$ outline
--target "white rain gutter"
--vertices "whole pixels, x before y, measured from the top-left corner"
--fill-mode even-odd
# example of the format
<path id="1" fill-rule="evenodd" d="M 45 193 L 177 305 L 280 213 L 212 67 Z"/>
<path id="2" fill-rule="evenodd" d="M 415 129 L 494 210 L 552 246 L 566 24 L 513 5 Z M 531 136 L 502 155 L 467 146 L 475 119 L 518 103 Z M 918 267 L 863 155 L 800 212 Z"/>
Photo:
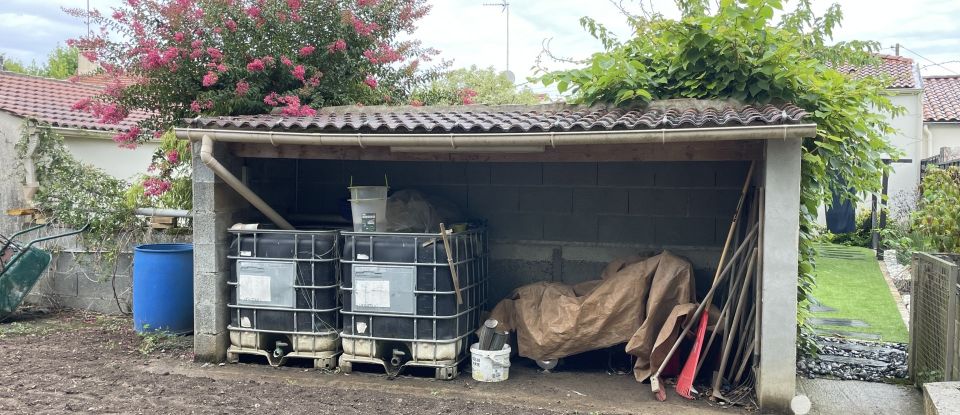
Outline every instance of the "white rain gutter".
<path id="1" fill-rule="evenodd" d="M 447 150 L 451 152 L 476 151 L 493 148 L 502 153 L 504 148 L 513 147 L 519 152 L 528 152 L 533 147 L 551 147 L 580 145 L 704 142 L 721 141 L 791 139 L 812 137 L 816 136 L 816 124 L 798 124 L 794 125 L 782 125 L 634 130 L 557 132 L 413 134 L 399 133 L 390 134 L 307 133 L 246 130 L 177 128 L 175 132 L 178 138 L 201 141 L 200 159 L 218 176 L 282 229 L 294 229 L 291 225 L 216 160 L 213 156 L 213 141 L 281 145 L 356 146 L 361 148 L 372 147 L 388 147 L 410 151 L 415 147 L 430 152 Z"/>
<path id="2" fill-rule="evenodd" d="M 138 208 L 133 212 L 137 215 L 146 216 L 154 216 L 177 217 L 189 218 L 193 216 L 190 210 L 176 209 L 154 208 Z"/>

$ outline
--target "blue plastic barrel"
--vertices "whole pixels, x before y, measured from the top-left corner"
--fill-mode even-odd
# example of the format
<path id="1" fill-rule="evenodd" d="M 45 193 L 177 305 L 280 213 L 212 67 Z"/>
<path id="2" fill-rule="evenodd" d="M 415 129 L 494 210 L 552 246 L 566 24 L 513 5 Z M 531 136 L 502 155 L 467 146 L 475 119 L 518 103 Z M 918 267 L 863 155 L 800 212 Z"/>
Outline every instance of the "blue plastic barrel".
<path id="1" fill-rule="evenodd" d="M 140 333 L 160 330 L 178 334 L 185 334 L 193 331 L 193 244 L 177 243 L 169 244 L 148 244 L 137 246 L 134 251 L 133 264 L 133 314 L 135 330 Z"/>

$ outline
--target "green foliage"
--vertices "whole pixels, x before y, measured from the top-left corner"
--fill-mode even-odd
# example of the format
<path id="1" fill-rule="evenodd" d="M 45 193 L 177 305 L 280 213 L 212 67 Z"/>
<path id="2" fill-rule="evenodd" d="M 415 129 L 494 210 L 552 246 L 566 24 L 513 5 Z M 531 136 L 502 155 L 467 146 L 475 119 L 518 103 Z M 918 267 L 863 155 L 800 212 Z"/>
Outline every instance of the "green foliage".
<path id="1" fill-rule="evenodd" d="M 606 46 L 604 51 L 593 54 L 581 68 L 546 73 L 539 79 L 546 85 L 555 84 L 561 93 L 569 93 L 573 102 L 586 104 L 607 103 L 622 105 L 643 105 L 655 99 L 689 98 L 702 99 L 732 99 L 748 103 L 791 102 L 809 111 L 808 121 L 817 124 L 817 136 L 803 141 L 800 220 L 801 224 L 798 302 L 803 305 L 815 283 L 815 226 L 818 206 L 831 204 L 833 188 L 851 197 L 879 192 L 882 173 L 890 168 L 881 161 L 889 155 L 898 156 L 899 152 L 884 139 L 894 130 L 887 120 L 903 111 L 890 102 L 883 79 L 853 79 L 832 68 L 839 62 L 859 64 L 875 63 L 876 42 L 845 42 L 830 44 L 833 31 L 843 18 L 839 6 L 833 5 L 821 17 L 814 14 L 810 0 L 800 0 L 792 10 L 785 10 L 780 0 L 721 0 L 715 6 L 705 0 L 680 0 L 678 4 L 684 16 L 678 20 L 665 19 L 662 15 L 628 16 L 635 36 L 622 42 L 610 37 L 602 25 L 586 17 L 580 22 Z M 809 312 L 802 306 L 798 317 L 802 322 Z"/>
<path id="2" fill-rule="evenodd" d="M 128 229 L 133 223 L 134 217 L 132 209 L 126 205 L 124 195 L 127 186 L 124 181 L 114 178 L 101 170 L 90 165 L 83 164 L 76 160 L 65 146 L 62 136 L 52 132 L 49 127 L 40 125 L 33 128 L 23 128 L 23 134 L 16 147 L 20 159 L 24 159 L 31 137 L 31 130 L 35 131 L 36 140 L 36 149 L 32 157 L 35 163 L 36 177 L 40 187 L 35 197 L 36 207 L 51 215 L 51 219 L 60 224 L 68 227 L 79 228 L 88 223 L 91 227 L 88 235 L 92 235 L 95 239 L 107 239 L 113 237 L 116 233 Z"/>
<path id="3" fill-rule="evenodd" d="M 912 215 L 912 230 L 916 237 L 925 240 L 929 248 L 937 252 L 960 253 L 960 168 L 953 166 L 946 169 L 933 168 L 924 175 L 919 191 L 920 197 L 916 210 Z"/>
<path id="4" fill-rule="evenodd" d="M 77 71 L 79 54 L 76 48 L 61 46 L 57 46 L 48 56 L 47 60 L 44 64 L 38 65 L 35 61 L 28 65 L 17 61 L 6 59 L 3 65 L 3 70 L 24 74 L 59 79 L 65 79 L 75 75 Z"/>
<path id="5" fill-rule="evenodd" d="M 438 79 L 426 86 L 415 89 L 411 96 L 411 101 L 424 105 L 449 105 L 472 104 L 500 105 L 507 104 L 536 104 L 543 101 L 543 97 L 527 87 L 518 88 L 504 75 L 495 71 L 493 67 L 482 69 L 475 66 L 448 71 Z"/>
<path id="6" fill-rule="evenodd" d="M 837 234 L 828 234 L 826 240 L 828 242 L 841 245 L 869 248 L 872 247 L 872 219 L 870 211 L 862 211 L 857 213 L 855 221 L 856 225 L 855 231 L 849 233 Z"/>
<path id="7" fill-rule="evenodd" d="M 152 173 L 140 175 L 127 190 L 125 197 L 127 206 L 133 209 L 140 207 L 149 207 L 192 210 L 192 166 L 190 160 L 191 149 L 189 141 L 177 139 L 173 130 L 169 130 L 160 137 L 160 145 L 153 155 L 151 164 L 148 169 Z"/>

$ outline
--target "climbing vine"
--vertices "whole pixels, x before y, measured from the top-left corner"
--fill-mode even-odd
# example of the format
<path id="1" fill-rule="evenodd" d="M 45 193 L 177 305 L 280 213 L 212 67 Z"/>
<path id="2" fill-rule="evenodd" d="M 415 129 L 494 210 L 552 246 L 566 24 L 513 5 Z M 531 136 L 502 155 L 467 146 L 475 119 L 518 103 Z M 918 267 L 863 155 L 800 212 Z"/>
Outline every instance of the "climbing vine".
<path id="1" fill-rule="evenodd" d="M 631 38 L 622 41 L 614 37 L 603 24 L 589 18 L 581 19 L 583 27 L 604 45 L 604 50 L 593 55 L 578 68 L 543 73 L 540 79 L 545 85 L 554 85 L 574 102 L 588 104 L 644 105 L 652 100 L 678 98 L 713 99 L 732 99 L 748 103 L 791 102 L 809 111 L 807 120 L 817 124 L 817 136 L 803 141 L 800 219 L 799 327 L 805 327 L 811 290 L 815 284 L 814 231 L 818 206 L 831 204 L 831 192 L 841 192 L 848 198 L 856 198 L 858 194 L 879 192 L 882 174 L 889 169 L 881 159 L 899 154 L 884 138 L 894 130 L 887 120 L 903 111 L 889 100 L 883 79 L 854 79 L 834 69 L 841 64 L 861 65 L 874 63 L 877 44 L 873 42 L 831 42 L 832 33 L 842 20 L 841 8 L 835 4 L 822 15 L 814 14 L 810 0 L 800 0 L 792 10 L 785 10 L 780 0 L 721 0 L 716 4 L 703 0 L 678 0 L 682 17 L 675 21 L 653 12 L 627 16 L 634 32 Z M 801 335 L 801 348 L 812 346 Z"/>

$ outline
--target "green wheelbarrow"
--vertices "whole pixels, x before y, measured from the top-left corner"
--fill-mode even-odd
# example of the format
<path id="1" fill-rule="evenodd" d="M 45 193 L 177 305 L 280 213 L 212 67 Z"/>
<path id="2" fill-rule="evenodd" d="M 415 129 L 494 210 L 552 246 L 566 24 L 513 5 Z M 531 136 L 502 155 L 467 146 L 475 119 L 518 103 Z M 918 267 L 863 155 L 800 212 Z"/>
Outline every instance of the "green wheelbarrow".
<path id="1" fill-rule="evenodd" d="M 12 314 L 34 286 L 49 266 L 52 258 L 50 253 L 34 246 L 37 243 L 45 241 L 78 234 L 87 230 L 88 224 L 79 230 L 35 239 L 24 245 L 16 241 L 16 237 L 41 229 L 49 224 L 44 224 L 27 229 L 8 237 L 0 235 L 0 286 L 0 322 Z"/>

